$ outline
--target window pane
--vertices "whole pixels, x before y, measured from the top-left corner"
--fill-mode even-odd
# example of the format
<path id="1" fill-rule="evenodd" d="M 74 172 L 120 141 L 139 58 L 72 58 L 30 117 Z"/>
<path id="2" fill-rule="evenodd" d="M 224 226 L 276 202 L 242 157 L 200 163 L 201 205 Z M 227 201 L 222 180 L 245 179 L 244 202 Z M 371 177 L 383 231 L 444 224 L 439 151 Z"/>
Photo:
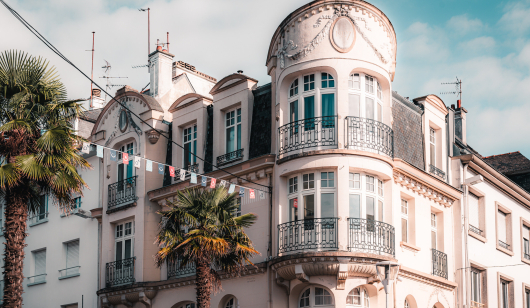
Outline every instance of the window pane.
<path id="1" fill-rule="evenodd" d="M 479 218 L 479 198 L 476 196 L 470 193 L 469 196 L 468 200 L 469 204 L 469 215 L 470 219 L 469 223 L 474 227 L 480 229 Z"/>
<path id="2" fill-rule="evenodd" d="M 233 127 L 228 127 L 226 131 L 226 153 L 229 153 L 235 151 L 235 145 L 236 147 L 235 140 L 235 128 Z"/>
<path id="3" fill-rule="evenodd" d="M 366 197 L 366 219 L 369 220 L 374 220 L 375 218 L 375 201 L 373 197 Z"/>
<path id="4" fill-rule="evenodd" d="M 384 221 L 383 218 L 384 209 L 383 208 L 383 203 L 380 199 L 378 202 L 378 220 L 382 222 Z"/>
<path id="5" fill-rule="evenodd" d="M 506 232 L 506 214 L 501 211 L 498 211 L 498 238 L 499 240 L 505 242 L 503 243 L 507 243 Z"/>
<path id="6" fill-rule="evenodd" d="M 304 219 L 311 219 L 315 218 L 314 205 L 314 195 L 307 195 L 305 196 L 304 197 Z"/>
<path id="7" fill-rule="evenodd" d="M 408 240 L 407 227 L 408 229 L 407 223 L 408 223 L 406 219 L 402 218 L 401 220 L 402 234 L 402 241 L 407 242 Z"/>
<path id="8" fill-rule="evenodd" d="M 304 128 L 306 131 L 309 130 L 314 130 L 314 123 L 310 121 L 306 121 L 309 119 L 313 119 L 315 117 L 314 102 L 314 96 L 309 96 L 311 97 L 304 97 L 304 119 L 306 119 Z"/>
<path id="9" fill-rule="evenodd" d="M 349 194 L 349 217 L 352 218 L 360 218 L 360 195 Z"/>
<path id="10" fill-rule="evenodd" d="M 289 202 L 289 221 L 297 221 L 298 219 L 298 199 L 296 198 L 294 199 L 290 199 Z"/>
<path id="11" fill-rule="evenodd" d="M 335 115 L 334 108 L 334 93 L 329 93 L 331 94 L 322 94 L 322 116 L 324 117 L 329 116 L 333 116 Z"/>
<path id="12" fill-rule="evenodd" d="M 355 94 L 349 94 L 349 116 L 361 117 L 360 116 L 360 96 Z"/>
<path id="13" fill-rule="evenodd" d="M 365 105 L 366 118 L 374 120 L 374 100 L 371 98 L 366 97 L 365 100 L 366 104 Z"/>
<path id="14" fill-rule="evenodd" d="M 298 121 L 298 101 L 294 101 L 290 103 L 290 122 L 293 122 Z"/>
<path id="15" fill-rule="evenodd" d="M 126 240 L 125 241 L 125 254 L 124 258 L 127 259 L 132 257 L 132 239 L 128 239 Z"/>
<path id="16" fill-rule="evenodd" d="M 321 218 L 327 218 L 334 217 L 334 194 L 332 193 L 324 193 L 326 194 L 321 194 Z"/>
<path id="17" fill-rule="evenodd" d="M 431 231 L 431 241 L 432 247 L 433 249 L 437 249 L 437 242 L 436 233 L 435 231 Z"/>

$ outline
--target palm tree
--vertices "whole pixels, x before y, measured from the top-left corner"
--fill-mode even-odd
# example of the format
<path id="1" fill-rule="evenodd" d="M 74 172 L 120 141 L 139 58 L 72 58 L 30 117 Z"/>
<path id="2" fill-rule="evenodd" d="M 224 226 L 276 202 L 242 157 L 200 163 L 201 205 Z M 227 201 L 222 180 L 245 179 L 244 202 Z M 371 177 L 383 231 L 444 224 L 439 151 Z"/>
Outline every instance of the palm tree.
<path id="1" fill-rule="evenodd" d="M 78 152 L 75 146 L 80 144 L 81 138 L 75 134 L 73 122 L 82 110 L 78 101 L 67 101 L 65 87 L 60 81 L 53 67 L 48 68 L 48 62 L 41 58 L 32 57 L 23 52 L 7 51 L 0 54 L 0 197 L 4 199 L 5 217 L 4 235 L 5 239 L 4 262 L 4 307 L 22 307 L 24 249 L 28 214 L 36 214 L 41 202 L 41 195 L 48 195 L 59 209 L 66 212 L 73 208 L 73 193 L 81 194 L 86 184 L 77 172 L 77 168 L 90 168 L 89 164 Z"/>
<path id="2" fill-rule="evenodd" d="M 173 201 L 166 200 L 167 210 L 158 212 L 162 215 L 157 241 L 159 245 L 159 250 L 155 258 L 158 268 L 165 262 L 178 265 L 182 268 L 189 264 L 195 265 L 196 271 L 196 295 L 198 308 L 209 308 L 211 292 L 221 286 L 219 277 L 215 269 L 238 275 L 246 269 L 246 265 L 253 265 L 249 258 L 260 253 L 253 248 L 252 242 L 244 231 L 244 228 L 251 226 L 257 218 L 254 214 L 247 214 L 236 217 L 234 212 L 237 208 L 236 199 L 236 193 L 230 194 L 223 188 L 209 189 L 192 188 L 179 191 Z"/>

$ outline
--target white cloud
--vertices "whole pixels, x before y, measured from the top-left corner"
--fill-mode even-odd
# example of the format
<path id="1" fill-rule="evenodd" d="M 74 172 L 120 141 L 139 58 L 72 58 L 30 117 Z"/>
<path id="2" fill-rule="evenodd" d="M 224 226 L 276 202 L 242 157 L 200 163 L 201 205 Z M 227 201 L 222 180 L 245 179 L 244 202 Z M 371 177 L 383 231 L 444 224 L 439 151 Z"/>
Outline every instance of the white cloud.
<path id="1" fill-rule="evenodd" d="M 463 15 L 454 16 L 447 21 L 447 25 L 448 29 L 460 35 L 464 35 L 477 32 L 483 29 L 484 25 L 481 20 L 477 19 L 469 19 L 466 13 Z"/>
<path id="2" fill-rule="evenodd" d="M 478 37 L 470 40 L 467 40 L 458 44 L 459 48 L 466 52 L 473 53 L 481 53 L 486 54 L 490 53 L 495 50 L 496 45 L 495 38 L 487 36 Z"/>
<path id="3" fill-rule="evenodd" d="M 511 3 L 505 7 L 505 12 L 499 21 L 498 24 L 507 31 L 508 34 L 517 35 L 522 35 L 526 33 L 530 30 L 530 1 L 521 1 L 519 2 Z"/>

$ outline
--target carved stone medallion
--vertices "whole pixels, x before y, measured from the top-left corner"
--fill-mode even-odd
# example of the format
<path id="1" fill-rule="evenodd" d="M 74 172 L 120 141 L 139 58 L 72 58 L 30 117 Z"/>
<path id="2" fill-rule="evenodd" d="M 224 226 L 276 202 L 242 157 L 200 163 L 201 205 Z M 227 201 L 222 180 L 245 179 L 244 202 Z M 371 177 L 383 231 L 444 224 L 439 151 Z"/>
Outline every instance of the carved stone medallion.
<path id="1" fill-rule="evenodd" d="M 344 16 L 336 19 L 333 23 L 330 30 L 330 40 L 334 48 L 341 53 L 345 53 L 350 51 L 353 47 L 355 43 L 356 35 L 355 28 L 354 24 L 350 18 L 346 16 Z"/>

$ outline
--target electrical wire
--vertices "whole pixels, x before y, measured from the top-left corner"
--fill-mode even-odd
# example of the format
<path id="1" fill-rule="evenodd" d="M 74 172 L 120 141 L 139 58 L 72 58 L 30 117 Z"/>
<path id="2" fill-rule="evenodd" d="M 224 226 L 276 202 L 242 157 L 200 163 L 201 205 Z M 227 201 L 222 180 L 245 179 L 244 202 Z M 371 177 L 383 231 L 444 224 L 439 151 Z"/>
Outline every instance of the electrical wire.
<path id="1" fill-rule="evenodd" d="M 171 140 L 160 131 L 156 129 L 145 121 L 141 119 L 138 115 L 133 112 L 124 104 L 117 100 L 89 77 L 67 58 L 54 46 L 30 24 L 19 14 L 7 4 L 4 0 L 0 0 L 0 1 L 8 10 L 11 13 L 33 34 L 57 55 L 62 59 L 73 67 L 85 77 L 93 82 L 93 84 L 111 98 L 110 103 L 114 100 L 125 109 L 128 111 L 150 128 L 157 132 L 169 141 L 174 144 L 183 149 L 184 147 L 172 140 Z M 269 193 L 272 189 L 272 187 L 250 181 L 246 179 L 240 177 L 224 169 L 219 167 L 208 161 L 207 161 L 193 153 L 190 153 L 195 157 L 217 169 L 246 182 L 263 187 L 269 188 Z"/>

